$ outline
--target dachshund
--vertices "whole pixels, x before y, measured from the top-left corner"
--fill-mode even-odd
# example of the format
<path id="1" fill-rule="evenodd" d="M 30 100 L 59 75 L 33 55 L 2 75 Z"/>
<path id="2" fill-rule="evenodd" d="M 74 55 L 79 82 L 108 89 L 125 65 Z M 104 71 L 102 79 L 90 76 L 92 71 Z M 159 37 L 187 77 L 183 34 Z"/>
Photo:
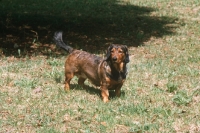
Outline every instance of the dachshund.
<path id="1" fill-rule="evenodd" d="M 62 33 L 60 30 L 59 32 L 55 32 L 54 36 L 54 40 L 57 46 L 62 48 L 69 53 L 65 63 L 65 89 L 66 91 L 70 90 L 70 82 L 73 77 L 76 76 L 78 77 L 78 84 L 84 88 L 85 87 L 84 82 L 88 78 L 90 82 L 96 86 L 100 86 L 101 94 L 103 102 L 108 102 L 109 100 L 109 90 L 115 90 L 115 92 L 116 96 L 120 97 L 121 92 L 121 88 L 126 78 L 128 72 L 127 71 L 127 63 L 129 63 L 129 55 L 127 46 L 125 45 L 112 44 L 108 47 L 107 52 L 105 58 L 102 58 L 84 51 L 80 50 L 74 49 L 70 46 L 65 44 L 62 39 Z"/>

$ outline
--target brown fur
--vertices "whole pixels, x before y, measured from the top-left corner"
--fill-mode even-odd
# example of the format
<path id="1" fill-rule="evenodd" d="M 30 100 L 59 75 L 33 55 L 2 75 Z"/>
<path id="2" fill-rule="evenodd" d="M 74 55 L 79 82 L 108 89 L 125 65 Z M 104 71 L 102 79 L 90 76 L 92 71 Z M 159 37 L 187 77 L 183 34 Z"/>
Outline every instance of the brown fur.
<path id="1" fill-rule="evenodd" d="M 124 45 L 120 45 L 114 44 L 110 45 L 107 51 L 106 58 L 104 59 L 95 55 L 89 53 L 84 51 L 74 49 L 67 45 L 62 41 L 62 33 L 60 32 L 56 32 L 54 36 L 54 39 L 57 45 L 63 48 L 67 51 L 69 52 L 69 54 L 66 60 L 65 65 L 65 89 L 66 91 L 70 90 L 70 82 L 73 77 L 76 76 L 78 77 L 78 84 L 82 86 L 83 87 L 85 87 L 84 82 L 87 78 L 88 79 L 95 85 L 100 87 L 101 91 L 101 95 L 104 102 L 108 102 L 109 100 L 109 90 L 115 90 L 115 94 L 119 97 L 121 92 L 121 88 L 126 78 L 127 70 L 126 65 L 129 61 L 128 48 Z"/>

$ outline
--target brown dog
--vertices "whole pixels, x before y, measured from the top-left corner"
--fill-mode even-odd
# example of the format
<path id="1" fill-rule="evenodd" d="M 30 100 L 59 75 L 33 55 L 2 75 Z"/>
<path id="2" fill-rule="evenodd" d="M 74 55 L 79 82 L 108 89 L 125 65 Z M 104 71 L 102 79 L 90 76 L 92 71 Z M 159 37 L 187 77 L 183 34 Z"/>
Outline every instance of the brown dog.
<path id="1" fill-rule="evenodd" d="M 104 102 L 108 102 L 109 92 L 109 90 L 115 90 L 115 94 L 119 97 L 120 96 L 121 88 L 126 78 L 127 73 L 127 69 L 126 65 L 129 61 L 129 56 L 127 46 L 123 45 L 119 45 L 113 44 L 108 47 L 107 53 L 105 59 L 102 58 L 84 51 L 74 49 L 71 47 L 65 44 L 62 39 L 62 32 L 56 32 L 54 36 L 54 40 L 57 45 L 58 46 L 69 52 L 69 54 L 66 60 L 65 65 L 65 89 L 67 92 L 70 88 L 70 80 L 76 75 L 78 78 L 78 84 L 84 87 L 84 82 L 87 78 L 88 79 L 95 85 L 100 87 L 101 91 L 101 95 Z"/>

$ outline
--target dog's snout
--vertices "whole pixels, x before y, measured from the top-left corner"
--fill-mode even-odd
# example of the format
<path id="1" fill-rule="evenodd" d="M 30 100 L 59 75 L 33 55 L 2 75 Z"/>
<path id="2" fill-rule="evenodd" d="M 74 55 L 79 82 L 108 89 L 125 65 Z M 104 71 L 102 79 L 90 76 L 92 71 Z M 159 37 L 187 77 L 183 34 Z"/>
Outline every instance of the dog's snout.
<path id="1" fill-rule="evenodd" d="M 112 59 L 113 61 L 117 61 L 117 57 L 113 57 Z"/>

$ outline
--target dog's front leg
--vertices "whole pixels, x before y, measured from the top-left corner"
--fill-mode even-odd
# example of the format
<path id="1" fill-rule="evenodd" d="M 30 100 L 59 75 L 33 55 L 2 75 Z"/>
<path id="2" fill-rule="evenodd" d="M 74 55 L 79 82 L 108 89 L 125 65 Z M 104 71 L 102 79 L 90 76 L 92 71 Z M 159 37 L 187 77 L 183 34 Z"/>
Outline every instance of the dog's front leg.
<path id="1" fill-rule="evenodd" d="M 103 102 L 105 102 L 105 103 L 109 101 L 108 97 L 109 99 L 109 92 L 107 86 L 108 85 L 101 85 L 100 89 L 101 87 L 101 94 Z"/>
<path id="2" fill-rule="evenodd" d="M 118 85 L 115 89 L 115 95 L 118 97 L 120 97 L 121 93 L 121 88 L 123 84 Z"/>

